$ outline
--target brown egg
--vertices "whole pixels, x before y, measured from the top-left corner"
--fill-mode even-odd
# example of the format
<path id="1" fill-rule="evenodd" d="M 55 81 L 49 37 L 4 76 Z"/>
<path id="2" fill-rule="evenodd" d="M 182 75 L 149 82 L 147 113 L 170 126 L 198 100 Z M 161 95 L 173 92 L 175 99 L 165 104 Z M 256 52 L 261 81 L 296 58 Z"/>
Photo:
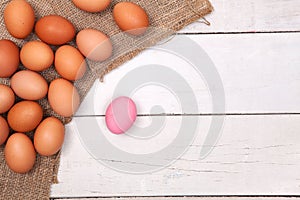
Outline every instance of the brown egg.
<path id="1" fill-rule="evenodd" d="M 0 117 L 0 145 L 4 144 L 8 137 L 9 133 L 9 127 L 6 120 L 1 116 Z"/>
<path id="2" fill-rule="evenodd" d="M 33 167 L 36 159 L 36 153 L 33 146 L 32 142 L 29 137 L 22 133 L 14 133 L 14 134 L 10 136 L 6 144 L 4 151 L 6 163 L 11 170 L 17 173 L 26 173 L 30 171 Z"/>
<path id="3" fill-rule="evenodd" d="M 13 105 L 15 101 L 15 95 L 11 88 L 5 85 L 1 84 L 0 85 L 0 114 L 7 112 Z"/>
<path id="4" fill-rule="evenodd" d="M 121 30 L 125 31 L 130 34 L 137 36 L 144 34 L 147 29 L 149 25 L 149 19 L 147 14 L 143 8 L 136 4 L 131 2 L 121 2 L 117 4 L 116 4 L 113 10 L 113 16 L 116 23 L 119 27 Z"/>
<path id="5" fill-rule="evenodd" d="M 82 78 L 86 71 L 86 64 L 85 59 L 79 51 L 75 48 L 69 45 L 65 45 L 58 48 L 55 54 L 55 68 L 58 73 L 59 74 L 64 78 L 73 81 Z"/>
<path id="6" fill-rule="evenodd" d="M 61 45 L 71 41 L 75 36 L 75 28 L 72 23 L 63 17 L 56 15 L 50 15 L 42 18 L 37 22 L 35 27 L 35 31 L 38 37 L 43 41 L 49 44 L 54 45 Z"/>
<path id="7" fill-rule="evenodd" d="M 29 100 L 37 100 L 41 99 L 47 95 L 48 89 L 48 85 L 45 79 L 39 74 L 35 72 L 28 70 L 22 70 L 13 75 L 11 79 L 11 87 L 17 96 L 21 97 L 22 99 Z"/>
<path id="8" fill-rule="evenodd" d="M 48 95 L 48 100 L 51 107 L 56 113 L 64 117 L 69 117 L 73 115 L 77 110 L 79 106 L 80 102 L 80 98 L 77 90 L 76 87 L 74 87 L 72 83 L 64 79 L 60 78 L 56 79 L 50 83 Z"/>
<path id="9" fill-rule="evenodd" d="M 20 52 L 20 57 L 21 61 L 26 68 L 35 71 L 42 71 L 50 67 L 52 64 L 54 60 L 54 54 L 51 48 L 46 44 L 40 41 L 30 41 L 23 46 Z"/>
<path id="10" fill-rule="evenodd" d="M 93 13 L 102 11 L 106 9 L 109 5 L 111 1 L 111 0 L 78 0 L 72 0 L 75 6 L 76 6 L 80 9 L 88 12 L 92 12 Z"/>
<path id="11" fill-rule="evenodd" d="M 42 121 L 40 125 L 37 128 L 34 135 L 34 146 L 36 150 L 40 155 L 45 156 L 50 156 L 56 154 L 61 148 L 63 144 L 64 140 L 65 131 L 64 126 L 58 119 L 53 117 L 49 117 Z"/>
<path id="12" fill-rule="evenodd" d="M 18 132 L 27 132 L 31 131 L 37 127 L 41 121 L 43 116 L 43 111 L 41 107 L 38 103 L 31 101 L 21 101 L 13 106 L 8 113 L 7 120 L 10 127 L 14 130 Z"/>
<path id="13" fill-rule="evenodd" d="M 23 39 L 27 37 L 32 31 L 34 26 L 35 16 L 34 11 L 30 4 L 24 0 L 13 0 L 9 3 L 8 3 L 4 11 L 4 20 L 6 27 L 8 31 L 12 36 L 16 38 Z"/>
<path id="14" fill-rule="evenodd" d="M 97 30 L 93 29 L 86 29 L 82 30 L 77 34 L 76 41 L 78 48 L 83 55 L 89 59 L 95 61 L 103 61 L 107 59 L 112 55 L 112 51 L 113 49 L 112 44 L 109 38 L 103 33 Z"/>
<path id="15" fill-rule="evenodd" d="M 9 77 L 18 69 L 20 61 L 19 58 L 19 49 L 16 45 L 16 44 L 9 40 L 0 40 L 0 78 L 7 78 Z"/>

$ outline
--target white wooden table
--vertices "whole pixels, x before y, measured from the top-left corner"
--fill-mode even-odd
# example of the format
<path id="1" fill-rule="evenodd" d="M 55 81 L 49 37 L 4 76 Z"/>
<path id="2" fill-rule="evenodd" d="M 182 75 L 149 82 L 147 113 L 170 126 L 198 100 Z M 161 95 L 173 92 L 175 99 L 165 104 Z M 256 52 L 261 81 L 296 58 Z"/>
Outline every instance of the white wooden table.
<path id="1" fill-rule="evenodd" d="M 220 138 L 211 153 L 204 159 L 199 160 L 199 152 L 212 117 L 217 113 L 212 113 L 208 96 L 203 85 L 191 73 L 187 64 L 182 66 L 183 74 L 190 82 L 194 89 L 199 107 L 197 113 L 180 113 L 180 106 L 168 98 L 168 92 L 155 87 L 142 89 L 133 97 L 139 106 L 138 122 L 147 124 L 155 118 L 165 117 L 170 125 L 165 128 L 161 146 L 169 137 L 168 133 L 175 133 L 178 120 L 185 118 L 199 118 L 200 123 L 197 136 L 184 155 L 175 162 L 164 169 L 151 173 L 136 175 L 118 172 L 97 162 L 86 150 L 80 141 L 74 121 L 67 125 L 66 140 L 63 148 L 58 176 L 59 184 L 52 186 L 51 197 L 55 199 L 74 198 L 121 197 L 125 199 L 137 196 L 144 199 L 184 199 L 178 196 L 193 196 L 192 200 L 197 199 L 221 199 L 213 196 L 222 196 L 222 199 L 276 199 L 280 200 L 290 196 L 295 200 L 300 193 L 300 6 L 300 0 L 211 0 L 216 10 L 206 18 L 211 22 L 211 26 L 207 26 L 202 23 L 194 23 L 180 32 L 181 36 L 190 38 L 205 50 L 213 62 L 223 82 L 226 100 L 226 109 L 224 113 L 225 121 Z M 132 70 L 135 65 L 155 56 L 157 62 L 163 62 L 165 56 L 150 49 L 106 76 L 104 83 L 96 82 L 76 115 L 76 119 L 95 120 L 103 124 L 105 108 L 112 95 L 112 89 L 121 77 Z M 151 107 L 158 104 L 165 108 L 165 116 L 149 116 Z M 136 148 L 144 149 L 146 144 L 143 140 Z M 122 149 L 130 148 L 125 143 L 119 140 Z M 183 94 L 188 91 L 176 91 Z M 92 102 L 96 99 L 97 103 Z"/>

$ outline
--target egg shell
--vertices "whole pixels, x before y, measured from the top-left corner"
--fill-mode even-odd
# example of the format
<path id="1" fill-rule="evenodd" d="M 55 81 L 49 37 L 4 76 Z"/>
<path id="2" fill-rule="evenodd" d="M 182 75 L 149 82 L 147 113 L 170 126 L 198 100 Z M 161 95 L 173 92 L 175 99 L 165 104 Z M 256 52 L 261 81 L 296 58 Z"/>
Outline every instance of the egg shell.
<path id="1" fill-rule="evenodd" d="M 47 95 L 48 89 L 48 85 L 45 79 L 39 74 L 35 72 L 28 70 L 23 70 L 14 74 L 11 79 L 11 87 L 17 96 L 18 96 L 23 99 L 28 100 L 37 100 L 41 99 Z"/>
<path id="2" fill-rule="evenodd" d="M 121 30 L 126 31 L 126 33 L 137 36 L 141 35 L 145 33 L 149 24 L 149 18 L 146 12 L 143 8 L 136 4 L 131 2 L 121 2 L 116 4 L 113 10 L 113 16 L 116 23 L 118 25 Z"/>
<path id="3" fill-rule="evenodd" d="M 56 154 L 61 148 L 63 144 L 64 140 L 65 131 L 64 126 L 61 121 L 60 122 L 57 118 L 51 117 L 49 117 L 42 121 L 38 127 L 37 128 L 34 135 L 34 146 L 36 150 L 40 155 L 45 156 L 50 156 Z"/>
<path id="4" fill-rule="evenodd" d="M 13 105 L 15 101 L 15 95 L 11 88 L 5 85 L 1 84 L 0 85 L 0 114 L 7 112 Z"/>
<path id="5" fill-rule="evenodd" d="M 94 12 L 99 12 L 104 10 L 110 5 L 111 1 L 111 0 L 78 0 L 72 0 L 75 6 L 82 10 L 89 12 L 96 13 Z"/>
<path id="6" fill-rule="evenodd" d="M 43 116 L 43 112 L 42 108 L 38 103 L 31 101 L 21 101 L 13 106 L 8 113 L 7 118 L 8 123 L 10 127 L 14 130 L 18 132 L 24 132 L 22 133 L 28 132 L 33 130 L 38 126 L 41 121 Z"/>
<path id="7" fill-rule="evenodd" d="M 136 106 L 135 104 L 130 98 L 122 96 L 117 98 L 111 102 L 106 111 L 105 119 L 106 123 L 107 126 L 110 131 L 115 134 L 120 134 L 124 133 L 130 129 L 134 123 L 136 119 L 137 113 Z"/>
<path id="8" fill-rule="evenodd" d="M 61 16 L 55 15 L 48 15 L 38 20 L 35 27 L 35 31 L 38 37 L 43 41 L 48 44 L 55 45 L 62 45 L 66 43 L 71 41 L 75 36 L 75 28 L 71 22 L 65 18 Z"/>
<path id="9" fill-rule="evenodd" d="M 111 57 L 113 49 L 112 44 L 110 40 L 105 34 L 100 31 L 93 29 L 83 29 L 77 34 L 76 41 L 78 48 L 83 55 L 89 59 L 95 61 L 103 61 Z"/>
<path id="10" fill-rule="evenodd" d="M 44 70 L 50 67 L 52 64 L 54 60 L 54 54 L 52 50 L 48 45 L 43 42 L 39 41 L 30 41 L 25 44 L 21 49 L 20 54 L 20 58 L 23 65 L 28 69 L 39 72 Z"/>
<path id="11" fill-rule="evenodd" d="M 9 133 L 9 127 L 7 122 L 1 115 L 0 117 L 0 145 L 4 144 L 8 137 Z"/>
<path id="12" fill-rule="evenodd" d="M 64 78 L 72 81 L 77 80 L 83 77 L 86 71 L 86 64 L 85 59 L 81 53 L 76 48 L 69 45 L 65 45 L 58 48 L 55 54 L 55 68 L 58 73 L 59 74 Z"/>
<path id="13" fill-rule="evenodd" d="M 11 2 L 6 5 L 4 12 L 4 21 L 7 29 L 10 34 L 14 37 L 19 39 L 23 39 L 27 37 L 32 31 L 34 27 L 35 17 L 34 11 L 30 4 L 27 1 L 23 0 L 12 0 Z"/>
<path id="14" fill-rule="evenodd" d="M 13 41 L 2 39 L 4 40 L 0 40 L 0 78 L 7 78 L 11 76 L 18 68 L 20 63 L 19 54 L 19 49 L 14 42 L 11 42 Z"/>
<path id="15" fill-rule="evenodd" d="M 79 106 L 80 102 L 80 97 L 76 88 L 77 87 L 74 87 L 72 83 L 64 79 L 61 78 L 53 80 L 50 84 L 48 94 L 48 100 L 51 107 L 56 113 L 64 117 L 71 117 L 77 110 Z"/>
<path id="16" fill-rule="evenodd" d="M 11 135 L 7 141 L 6 145 L 4 150 L 5 160 L 9 168 L 13 171 L 17 173 L 26 173 L 30 171 L 33 167 L 35 163 L 36 157 L 36 153 L 33 146 L 32 142 L 29 137 L 22 133 L 13 133 L 15 134 Z"/>

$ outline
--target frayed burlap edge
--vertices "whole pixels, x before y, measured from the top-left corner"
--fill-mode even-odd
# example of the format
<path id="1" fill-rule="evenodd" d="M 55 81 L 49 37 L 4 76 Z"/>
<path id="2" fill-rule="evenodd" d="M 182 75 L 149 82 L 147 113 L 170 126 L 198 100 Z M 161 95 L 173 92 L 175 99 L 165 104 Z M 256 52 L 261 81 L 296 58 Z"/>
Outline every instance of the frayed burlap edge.
<path id="1" fill-rule="evenodd" d="M 194 16 L 184 21 L 184 23 L 180 22 L 180 21 L 173 27 L 170 28 L 175 32 L 176 32 L 180 30 L 186 26 L 197 21 L 201 18 L 210 13 L 213 11 L 213 7 L 209 1 L 206 1 L 207 5 L 207 7 L 206 7 L 200 11 L 195 11 L 197 10 L 193 9 L 192 5 L 189 0 L 185 0 L 185 2 L 189 8 L 191 12 L 195 14 Z M 130 52 L 123 56 L 118 58 L 119 59 L 114 60 L 114 62 L 100 72 L 99 77 L 100 81 L 103 82 L 104 76 L 120 66 L 129 60 L 133 58 L 147 48 L 142 48 L 144 49 L 135 50 L 131 52 Z M 170 34 L 166 34 L 162 37 L 157 39 L 157 40 L 152 41 L 149 46 L 151 46 L 155 45 L 164 39 L 172 35 Z M 208 21 L 207 25 L 211 25 Z"/>
<path id="2" fill-rule="evenodd" d="M 171 16 L 178 16 L 174 19 L 160 19 L 157 15 L 154 19 L 150 14 L 150 18 L 155 26 L 162 27 L 173 30 L 148 41 L 146 45 L 125 54 L 115 59 L 109 64 L 105 66 L 93 63 L 89 63 L 90 69 L 84 77 L 75 84 L 79 91 L 82 101 L 89 90 L 97 79 L 102 79 L 107 74 L 132 58 L 148 47 L 156 44 L 162 40 L 170 36 L 187 25 L 196 21 L 213 10 L 212 6 L 208 0 L 175 0 L 171 1 L 165 0 L 131 0 L 134 2 L 151 11 L 150 7 L 155 7 L 155 4 L 162 6 L 162 10 L 166 9 L 166 14 L 170 13 Z M 0 160 L 2 163 L 0 166 L 1 176 L 0 180 L 1 184 L 0 189 L 0 199 L 49 199 L 51 184 L 59 182 L 57 175 L 59 167 L 60 157 L 60 153 L 51 157 L 45 157 L 37 156 L 37 162 L 33 170 L 24 175 L 16 174 L 10 171 L 4 163 L 3 150 L 3 146 L 0 149 Z M 50 13 L 64 16 L 74 23 L 78 31 L 84 28 L 94 28 L 98 29 L 98 21 L 93 19 L 96 15 L 85 13 L 72 6 L 71 8 L 71 3 L 64 0 L 38 0 L 28 0 L 34 7 L 37 11 L 37 19 Z M 40 102 L 45 110 L 45 116 L 55 116 L 61 119 L 66 125 L 72 118 L 63 118 L 55 114 L 44 99 Z M 109 36 L 120 31 L 114 24 L 110 24 L 111 20 L 105 13 L 101 13 L 100 17 L 110 20 L 108 26 L 101 29 Z M 59 76 L 51 69 L 42 73 L 48 77 L 49 81 Z M 9 34 L 3 29 L 2 38 L 12 39 L 19 45 L 23 45 L 24 41 L 17 40 L 9 37 Z M 77 21 L 81 15 L 83 20 L 91 17 L 91 22 L 89 25 L 87 22 L 81 23 Z M 173 2 L 172 6 L 178 6 L 178 11 L 176 7 L 172 9 L 168 8 L 171 2 Z M 7 80 L 1 79 L 1 83 L 10 84 Z M 191 5 L 198 2 L 202 3 L 198 6 Z M 121 0 L 116 0 L 112 3 L 114 4 Z M 3 5 L 0 10 L 3 14 Z M 174 15 L 174 12 L 182 14 Z M 8 1 L 1 3 L 5 5 Z M 29 39 L 35 37 L 30 35 Z M 106 12 L 112 12 L 111 9 Z M 106 28 L 109 30 L 105 32 Z"/>

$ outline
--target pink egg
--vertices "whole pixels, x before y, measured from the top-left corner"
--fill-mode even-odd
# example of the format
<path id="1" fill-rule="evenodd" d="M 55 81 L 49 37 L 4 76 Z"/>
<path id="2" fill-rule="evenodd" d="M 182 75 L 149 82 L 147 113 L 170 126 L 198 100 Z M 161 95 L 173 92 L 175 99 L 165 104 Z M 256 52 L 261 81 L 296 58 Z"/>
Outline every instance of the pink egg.
<path id="1" fill-rule="evenodd" d="M 112 133 L 116 134 L 120 134 L 124 133 L 129 129 L 131 128 L 136 119 L 137 113 L 136 105 L 135 104 L 130 98 L 123 96 L 121 96 L 112 101 L 109 105 L 106 111 L 106 117 L 105 115 L 106 124 L 108 128 Z"/>

